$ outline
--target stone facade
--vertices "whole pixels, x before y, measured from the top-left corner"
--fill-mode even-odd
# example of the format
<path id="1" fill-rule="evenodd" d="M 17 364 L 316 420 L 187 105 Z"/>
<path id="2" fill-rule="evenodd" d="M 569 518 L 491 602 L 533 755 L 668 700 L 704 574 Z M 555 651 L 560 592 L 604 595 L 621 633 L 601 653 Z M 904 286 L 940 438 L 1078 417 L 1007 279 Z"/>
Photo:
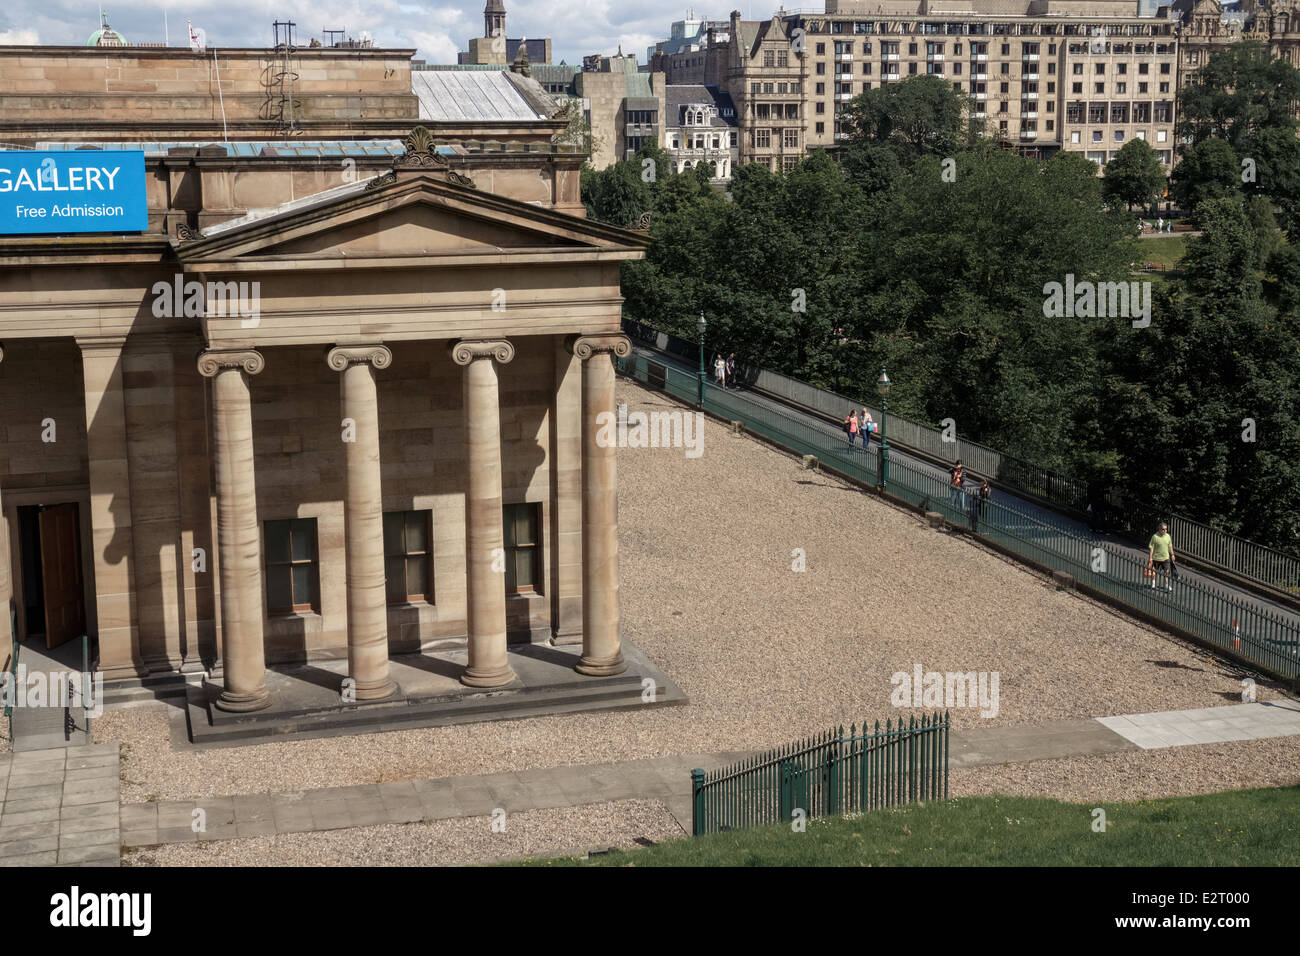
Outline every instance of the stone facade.
<path id="1" fill-rule="evenodd" d="M 493 687 L 510 681 L 506 641 L 584 643 L 580 671 L 603 675 L 619 670 L 613 459 L 584 439 L 597 412 L 612 409 L 612 356 L 621 350 L 619 265 L 644 253 L 645 238 L 565 214 L 578 208 L 577 157 L 526 151 L 435 152 L 432 134 L 417 129 L 400 157 L 364 163 L 350 182 L 310 160 L 147 154 L 151 230 L 143 236 L 0 237 L 0 403 L 7 411 L 0 451 L 0 486 L 8 545 L 0 559 L 0 586 L 13 594 L 20 636 L 43 634 L 40 535 L 33 537 L 28 509 L 76 503 L 87 631 L 106 679 L 170 678 L 204 670 L 225 681 L 220 707 L 240 712 L 266 706 L 265 668 L 280 662 L 345 658 L 358 700 L 389 694 L 388 656 L 443 645 L 468 646 L 467 684 Z M 206 284 L 201 315 L 157 307 L 177 279 Z M 256 315 L 222 309 L 214 285 L 256 281 Z"/>

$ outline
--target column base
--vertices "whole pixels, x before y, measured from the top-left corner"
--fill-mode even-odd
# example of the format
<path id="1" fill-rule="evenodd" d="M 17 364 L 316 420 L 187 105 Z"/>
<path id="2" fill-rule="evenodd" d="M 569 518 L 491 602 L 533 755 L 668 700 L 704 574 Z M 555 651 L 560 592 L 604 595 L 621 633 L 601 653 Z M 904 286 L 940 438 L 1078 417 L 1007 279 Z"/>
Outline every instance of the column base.
<path id="1" fill-rule="evenodd" d="M 379 681 L 371 681 L 367 682 L 355 681 L 354 693 L 357 701 L 370 701 L 381 700 L 396 695 L 399 689 L 395 681 L 386 678 Z"/>
<path id="2" fill-rule="evenodd" d="M 467 667 L 460 677 L 461 683 L 471 687 L 482 688 L 499 687 L 515 682 L 517 677 L 508 663 L 501 668 L 492 670 L 486 670 Z"/>
<path id="3" fill-rule="evenodd" d="M 584 654 L 574 668 L 577 672 L 587 676 L 610 676 L 620 674 L 628 668 L 620 650 L 612 658 L 592 659 Z"/>
<path id="4" fill-rule="evenodd" d="M 237 693 L 227 690 L 223 690 L 214 703 L 217 708 L 224 711 L 236 713 L 246 713 L 260 710 L 270 706 L 271 700 L 268 693 L 264 687 L 253 693 Z"/>

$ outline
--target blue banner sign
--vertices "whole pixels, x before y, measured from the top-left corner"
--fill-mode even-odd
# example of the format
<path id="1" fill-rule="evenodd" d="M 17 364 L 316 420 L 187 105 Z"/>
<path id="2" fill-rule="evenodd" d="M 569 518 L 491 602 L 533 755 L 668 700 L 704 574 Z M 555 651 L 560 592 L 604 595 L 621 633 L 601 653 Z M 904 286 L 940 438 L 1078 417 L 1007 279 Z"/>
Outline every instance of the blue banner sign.
<path id="1" fill-rule="evenodd" d="M 0 151 L 0 235 L 126 232 L 147 232 L 148 222 L 144 154 L 141 150 L 79 150 L 71 151 Z"/>

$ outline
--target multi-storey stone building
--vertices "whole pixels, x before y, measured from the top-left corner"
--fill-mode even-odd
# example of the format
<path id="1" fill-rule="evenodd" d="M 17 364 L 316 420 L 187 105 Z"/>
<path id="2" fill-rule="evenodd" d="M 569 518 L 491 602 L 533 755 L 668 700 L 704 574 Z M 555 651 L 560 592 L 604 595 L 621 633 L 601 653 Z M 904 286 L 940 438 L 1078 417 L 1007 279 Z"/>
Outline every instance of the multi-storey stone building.
<path id="1" fill-rule="evenodd" d="M 664 147 L 673 163 L 675 172 L 680 173 L 702 162 L 714 163 L 713 183 L 724 184 L 730 181 L 739 157 L 739 134 L 735 108 L 728 95 L 715 86 L 697 85 L 667 85 L 667 105 L 664 138 Z"/>
<path id="2" fill-rule="evenodd" d="M 712 30 L 703 49 L 656 57 L 650 68 L 664 71 L 669 82 L 716 83 L 735 99 L 741 127 L 741 163 L 761 162 L 775 169 L 790 168 L 807 149 L 833 146 L 845 136 L 840 117 L 850 101 L 864 91 L 914 75 L 937 75 L 970 97 L 973 116 L 986 122 L 989 133 L 1012 147 L 1043 156 L 1065 148 L 1104 162 L 1131 138 L 1147 138 L 1167 165 L 1172 159 L 1177 63 L 1175 24 L 1168 19 L 1139 17 L 1131 0 L 913 0 L 875 0 L 859 3 L 829 1 L 825 15 L 779 13 L 769 20 L 750 24 L 734 13 L 725 34 Z"/>

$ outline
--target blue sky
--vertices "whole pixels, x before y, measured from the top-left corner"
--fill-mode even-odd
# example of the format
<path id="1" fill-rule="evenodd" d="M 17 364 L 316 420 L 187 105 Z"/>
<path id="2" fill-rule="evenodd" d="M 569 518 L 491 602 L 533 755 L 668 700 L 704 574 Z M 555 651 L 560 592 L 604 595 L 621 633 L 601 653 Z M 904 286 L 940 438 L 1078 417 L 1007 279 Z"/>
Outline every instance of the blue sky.
<path id="1" fill-rule="evenodd" d="M 304 45 L 324 29 L 346 29 L 352 36 L 366 29 L 382 47 L 417 47 L 419 56 L 432 62 L 455 62 L 456 50 L 466 48 L 469 37 L 482 35 L 482 0 L 451 3 L 414 0 L 172 0 L 104 1 L 111 25 L 133 42 L 162 42 L 165 10 L 170 44 L 184 44 L 186 18 L 205 30 L 209 45 L 255 47 L 272 45 L 272 21 L 290 19 L 297 23 L 297 36 Z M 671 21 L 685 18 L 689 4 L 674 0 L 506 0 L 508 36 L 553 37 L 554 61 L 580 62 L 582 55 L 593 53 L 613 54 L 620 44 L 644 61 L 646 46 L 668 36 Z M 98 26 L 98 5 L 80 0 L 11 0 L 0 7 L 0 44 L 27 43 L 81 45 Z M 727 0 L 713 8 L 696 7 L 697 14 L 723 20 L 737 4 L 748 20 L 752 4 L 745 0 Z M 776 5 L 755 7 L 755 16 L 771 15 Z"/>

